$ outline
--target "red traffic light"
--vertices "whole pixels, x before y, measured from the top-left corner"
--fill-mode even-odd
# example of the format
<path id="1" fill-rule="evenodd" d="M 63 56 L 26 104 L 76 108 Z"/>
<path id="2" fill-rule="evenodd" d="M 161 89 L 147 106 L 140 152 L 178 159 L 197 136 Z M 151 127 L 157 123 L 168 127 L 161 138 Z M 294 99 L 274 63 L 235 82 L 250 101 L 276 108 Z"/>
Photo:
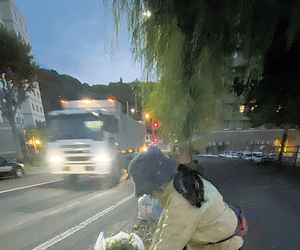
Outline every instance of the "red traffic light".
<path id="1" fill-rule="evenodd" d="M 158 122 L 157 121 L 153 122 L 154 129 L 155 128 L 159 127 L 158 126 Z"/>
<path id="2" fill-rule="evenodd" d="M 158 138 L 156 137 L 152 140 L 156 143 L 158 142 Z"/>

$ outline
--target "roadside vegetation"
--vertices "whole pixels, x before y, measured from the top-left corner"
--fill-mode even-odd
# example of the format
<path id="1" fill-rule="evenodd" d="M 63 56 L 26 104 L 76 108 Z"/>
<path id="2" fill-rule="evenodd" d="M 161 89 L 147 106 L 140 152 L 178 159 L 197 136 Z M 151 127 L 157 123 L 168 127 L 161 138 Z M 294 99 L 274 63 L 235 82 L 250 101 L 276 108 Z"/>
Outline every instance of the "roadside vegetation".
<path id="1" fill-rule="evenodd" d="M 137 234 L 142 240 L 145 248 L 145 250 L 147 250 L 150 248 L 154 232 L 156 231 L 157 227 L 157 223 L 152 221 L 147 222 L 145 221 L 141 221 L 133 227 L 132 232 L 133 233 Z"/>

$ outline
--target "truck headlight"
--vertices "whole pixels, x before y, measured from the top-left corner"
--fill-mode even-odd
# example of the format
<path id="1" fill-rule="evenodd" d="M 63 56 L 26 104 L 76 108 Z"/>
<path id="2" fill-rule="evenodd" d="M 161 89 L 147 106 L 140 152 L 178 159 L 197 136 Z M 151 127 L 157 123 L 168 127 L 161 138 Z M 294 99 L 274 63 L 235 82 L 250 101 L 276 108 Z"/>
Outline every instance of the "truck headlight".
<path id="1" fill-rule="evenodd" d="M 50 157 L 50 162 L 57 163 L 61 162 L 62 161 L 62 157 L 61 157 L 57 155 Z"/>
<path id="2" fill-rule="evenodd" d="M 111 160 L 105 155 L 103 154 L 100 155 L 94 158 L 95 161 L 100 162 L 106 162 Z"/>

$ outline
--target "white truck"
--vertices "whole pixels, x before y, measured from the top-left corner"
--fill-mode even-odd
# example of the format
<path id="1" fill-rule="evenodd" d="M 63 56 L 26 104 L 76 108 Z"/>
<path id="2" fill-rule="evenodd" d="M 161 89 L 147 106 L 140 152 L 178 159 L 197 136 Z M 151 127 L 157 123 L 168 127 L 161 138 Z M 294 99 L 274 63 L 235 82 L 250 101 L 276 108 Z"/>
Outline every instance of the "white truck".
<path id="1" fill-rule="evenodd" d="M 79 100 L 71 101 L 61 100 L 61 104 L 62 110 L 53 111 L 48 114 L 49 119 L 48 126 L 47 161 L 52 174 L 64 175 L 75 179 L 79 175 L 98 175 L 110 178 L 116 185 L 123 173 L 122 169 L 126 169 L 129 161 L 133 158 L 134 152 L 140 151 L 144 144 L 145 130 L 142 124 L 122 113 L 122 107 L 120 103 L 112 98 L 103 100 Z"/>

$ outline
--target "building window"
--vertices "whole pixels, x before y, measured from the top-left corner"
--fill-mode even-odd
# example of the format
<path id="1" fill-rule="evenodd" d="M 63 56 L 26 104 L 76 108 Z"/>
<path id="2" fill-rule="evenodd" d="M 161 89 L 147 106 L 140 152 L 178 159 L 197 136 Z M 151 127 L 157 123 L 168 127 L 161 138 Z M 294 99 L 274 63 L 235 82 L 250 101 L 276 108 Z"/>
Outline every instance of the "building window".
<path id="1" fill-rule="evenodd" d="M 224 130 L 229 130 L 230 129 L 230 125 L 229 121 L 226 121 L 224 124 Z"/>
<path id="2" fill-rule="evenodd" d="M 19 119 L 20 118 L 16 117 L 16 123 L 19 123 Z"/>
<path id="3" fill-rule="evenodd" d="M 39 112 L 39 109 L 37 104 L 36 107 L 37 112 Z"/>
<path id="4" fill-rule="evenodd" d="M 37 93 L 37 97 L 40 98 L 39 93 L 38 91 Z"/>
<path id="5" fill-rule="evenodd" d="M 22 22 L 20 18 L 19 20 L 21 28 L 22 26 Z"/>
<path id="6" fill-rule="evenodd" d="M 40 107 L 40 112 L 43 113 L 42 107 Z"/>
<path id="7" fill-rule="evenodd" d="M 35 110 L 34 104 L 32 102 L 32 109 Z"/>
<path id="8" fill-rule="evenodd" d="M 33 91 L 33 95 L 36 96 L 35 93 L 34 89 Z"/>
<path id="9" fill-rule="evenodd" d="M 38 123 L 38 122 L 36 118 L 35 120 L 36 126 Z"/>
<path id="10" fill-rule="evenodd" d="M 24 124 L 24 119 L 22 117 L 22 124 Z"/>
<path id="11" fill-rule="evenodd" d="M 13 11 L 15 19 L 16 21 L 17 19 L 17 15 L 15 11 Z"/>
<path id="12" fill-rule="evenodd" d="M 27 27 L 28 26 L 24 25 L 25 32 L 28 33 L 27 28 Z"/>

